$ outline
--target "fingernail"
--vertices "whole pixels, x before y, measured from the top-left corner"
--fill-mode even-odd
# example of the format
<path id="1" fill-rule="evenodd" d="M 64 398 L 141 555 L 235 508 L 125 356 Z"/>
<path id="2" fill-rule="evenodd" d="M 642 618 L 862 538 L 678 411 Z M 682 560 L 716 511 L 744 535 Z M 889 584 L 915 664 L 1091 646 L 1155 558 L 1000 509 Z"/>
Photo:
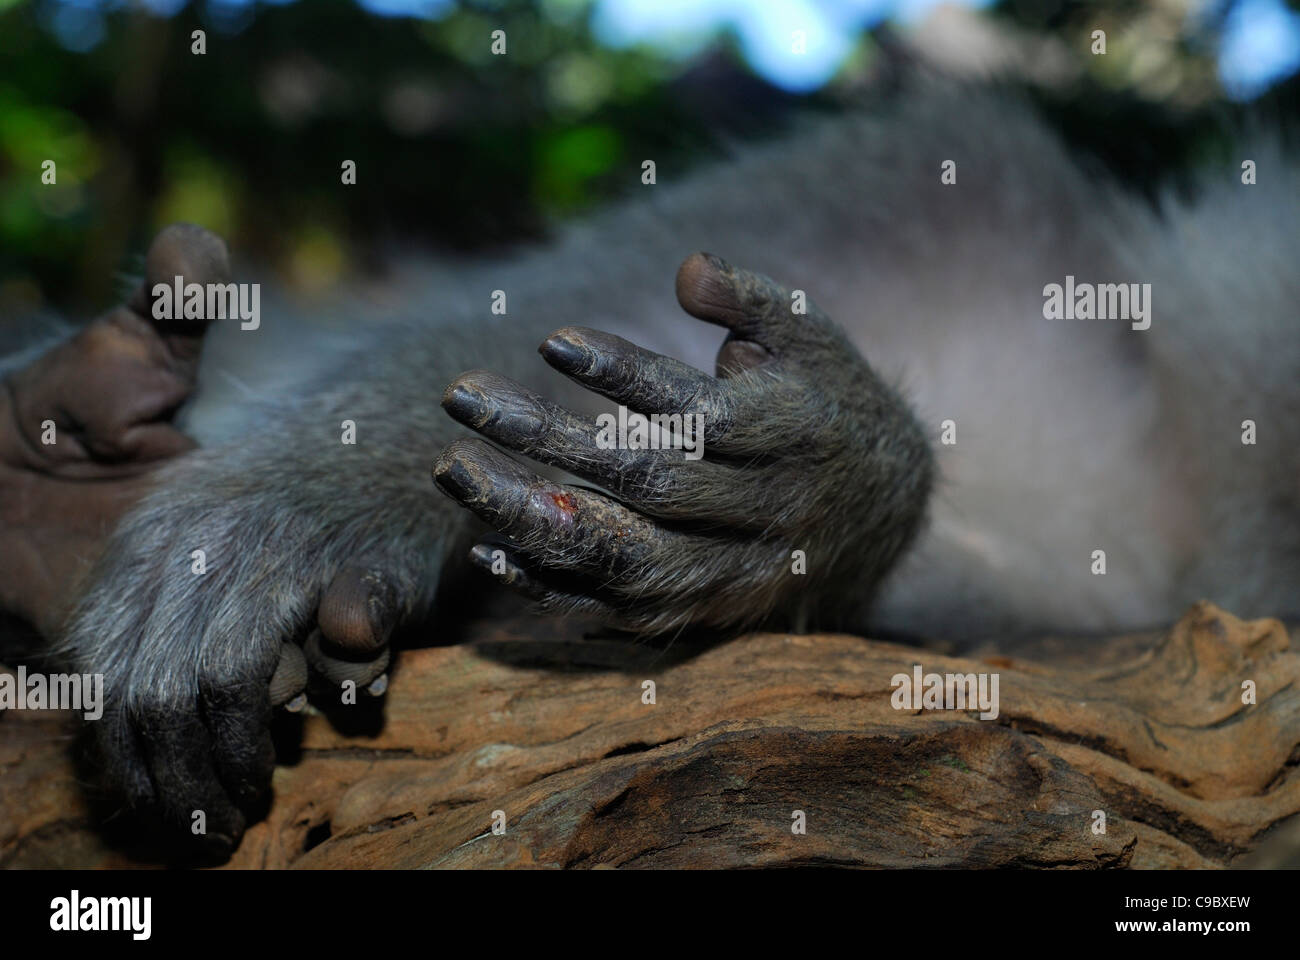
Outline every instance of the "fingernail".
<path id="1" fill-rule="evenodd" d="M 487 417 L 487 404 L 482 394 L 460 383 L 453 383 L 442 397 L 442 407 L 456 419 L 467 425 L 475 427 L 480 426 Z"/>
<path id="2" fill-rule="evenodd" d="M 544 342 L 539 351 L 548 362 L 565 372 L 584 372 L 590 367 L 591 359 L 589 351 L 581 345 L 563 337 L 553 336 Z"/>
<path id="3" fill-rule="evenodd" d="M 297 713 L 302 711 L 305 707 L 307 703 L 307 697 L 305 693 L 300 693 L 284 705 L 284 711 L 291 713 Z"/>
<path id="4" fill-rule="evenodd" d="M 474 475 L 457 456 L 438 460 L 434 468 L 434 476 L 436 484 L 455 499 L 464 501 L 474 499 L 479 492 Z"/>
<path id="5" fill-rule="evenodd" d="M 371 682 L 365 691 L 372 697 L 378 697 L 383 695 L 387 691 L 389 680 L 388 674 L 384 673 Z"/>

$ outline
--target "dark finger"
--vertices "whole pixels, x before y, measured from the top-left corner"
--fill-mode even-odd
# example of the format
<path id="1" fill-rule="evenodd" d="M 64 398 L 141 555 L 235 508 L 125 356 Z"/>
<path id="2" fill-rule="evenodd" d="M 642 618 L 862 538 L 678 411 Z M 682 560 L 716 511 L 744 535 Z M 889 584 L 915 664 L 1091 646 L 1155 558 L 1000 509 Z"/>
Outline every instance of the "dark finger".
<path id="1" fill-rule="evenodd" d="M 765 275 L 737 268 L 712 254 L 698 253 L 687 258 L 679 269 L 676 280 L 676 292 L 680 305 L 694 317 L 726 327 L 733 333 L 720 355 L 719 366 L 727 370 L 746 369 L 766 363 L 765 353 L 781 359 L 797 354 L 811 340 L 823 340 L 838 328 L 804 295 L 804 312 L 796 313 L 792 293 Z"/>
<path id="2" fill-rule="evenodd" d="M 192 836 L 202 838 L 203 845 L 214 855 L 221 856 L 233 851 L 243 833 L 246 820 L 226 794 L 217 776 L 212 759 L 213 742 L 210 735 L 196 716 L 182 714 L 162 706 L 139 719 L 151 776 L 164 820 Z"/>
<path id="3" fill-rule="evenodd" d="M 271 705 L 268 688 L 255 682 L 205 692 L 203 708 L 213 743 L 213 759 L 219 779 L 227 794 L 245 809 L 264 794 L 269 787 L 274 767 L 275 753 L 270 731 Z"/>
<path id="4" fill-rule="evenodd" d="M 720 454 L 743 453 L 754 449 L 753 425 L 765 423 L 773 410 L 797 410 L 805 391 L 797 382 L 772 375 L 734 379 L 740 372 L 763 366 L 771 359 L 767 349 L 753 342 L 728 339 L 719 354 L 719 367 L 725 367 L 726 380 L 711 377 L 680 361 L 649 351 L 613 335 L 580 327 L 568 327 L 554 333 L 539 350 L 549 363 L 575 381 L 642 414 L 703 415 L 705 443 Z"/>
<path id="5" fill-rule="evenodd" d="M 513 551 L 499 544 L 479 543 L 470 550 L 469 559 L 472 565 L 490 574 L 500 582 L 537 602 L 544 611 L 556 613 L 580 614 L 598 619 L 605 623 L 614 624 L 622 620 L 619 611 L 605 600 L 566 591 L 549 584 L 526 567 L 524 560 Z"/>
<path id="6" fill-rule="evenodd" d="M 527 470 L 505 454 L 482 441 L 468 438 L 455 441 L 442 452 L 434 467 L 434 478 L 440 488 L 517 544 L 522 551 L 538 559 L 546 567 L 620 575 L 637 566 L 656 549 L 668 549 L 681 534 L 662 529 L 613 500 L 595 492 L 547 481 Z"/>
<path id="7" fill-rule="evenodd" d="M 444 394 L 442 404 L 454 418 L 492 440 L 540 462 L 555 466 L 602 486 L 639 511 L 661 518 L 689 517 L 703 521 L 726 522 L 750 517 L 752 505 L 738 512 L 735 496 L 720 499 L 709 496 L 710 491 L 724 489 L 734 492 L 743 483 L 758 479 L 729 465 L 702 460 L 705 439 L 695 421 L 678 418 L 670 427 L 666 418 L 655 422 L 666 426 L 655 437 L 660 449 L 629 449 L 598 444 L 598 437 L 612 429 L 579 417 L 502 376 L 486 371 L 473 371 L 456 378 Z M 689 441 L 690 449 L 670 449 L 675 441 L 680 448 L 683 438 Z"/>
<path id="8" fill-rule="evenodd" d="M 132 808 L 142 808 L 154 803 L 155 794 L 147 763 L 138 740 L 135 728 L 131 725 L 120 707 L 108 707 L 101 718 L 94 722 L 94 741 L 106 787 L 111 793 L 124 798 Z"/>
<path id="9" fill-rule="evenodd" d="M 615 335 L 583 327 L 567 327 L 553 333 L 539 348 L 539 352 L 548 363 L 580 384 L 634 410 L 647 413 L 701 413 L 713 426 L 713 432 L 720 435 L 730 412 L 725 391 L 715 378 L 681 361 L 645 349 Z"/>

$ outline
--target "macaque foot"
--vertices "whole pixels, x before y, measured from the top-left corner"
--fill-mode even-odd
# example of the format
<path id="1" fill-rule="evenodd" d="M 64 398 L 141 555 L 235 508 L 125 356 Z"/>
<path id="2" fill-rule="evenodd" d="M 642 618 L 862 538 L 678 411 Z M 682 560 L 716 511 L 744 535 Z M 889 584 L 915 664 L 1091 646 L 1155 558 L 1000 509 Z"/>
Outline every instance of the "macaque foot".
<path id="1" fill-rule="evenodd" d="M 179 275 L 195 282 L 222 282 L 229 272 L 225 244 L 210 232 L 188 225 L 175 225 L 159 233 L 146 256 L 146 280 L 126 304 L 97 319 L 71 338 L 5 378 L 0 395 L 0 555 L 5 556 L 5 577 L 0 586 L 0 607 L 26 619 L 48 638 L 55 635 L 80 582 L 122 514 L 147 490 L 151 470 L 194 445 L 171 424 L 172 415 L 193 389 L 203 331 L 202 325 L 170 325 L 151 319 L 147 293 L 150 284 Z"/>
<path id="2" fill-rule="evenodd" d="M 372 528 L 378 511 L 358 513 L 351 523 L 339 523 L 325 513 L 341 467 L 327 456 L 270 478 L 250 473 L 228 447 L 196 450 L 160 471 L 156 487 L 126 514 L 110 538 L 69 621 L 60 649 L 78 671 L 104 675 L 103 715 L 91 724 L 97 762 L 110 793 L 205 859 L 220 860 L 234 851 L 249 819 L 263 810 L 275 762 L 272 726 L 276 708 L 300 711 L 310 688 L 321 706 L 373 716 L 369 708 L 386 690 L 390 634 L 417 611 L 427 585 L 436 581 L 435 536 L 422 527 L 376 542 Z M 317 490 L 323 499 L 303 502 L 305 488 Z"/>
<path id="3" fill-rule="evenodd" d="M 74 613 L 68 644 L 78 665 L 105 673 L 104 716 L 92 725 L 97 756 L 109 793 L 163 828 L 165 837 L 186 842 L 186 852 L 217 863 L 234 851 L 249 820 L 264 810 L 276 758 L 271 725 L 276 707 L 295 713 L 306 705 L 308 688 L 323 695 L 322 703 L 372 704 L 386 692 L 390 635 L 410 611 L 410 576 L 393 577 L 391 563 L 345 563 L 320 587 L 312 570 L 290 570 L 263 545 L 239 539 L 242 532 L 214 526 L 210 504 L 164 514 L 152 513 L 148 496 L 111 541 L 94 586 Z M 204 544 L 219 561 L 204 576 L 194 576 L 183 561 L 190 542 Z M 295 555 L 308 551 L 290 532 L 280 530 L 277 544 Z M 232 511 L 225 519 L 244 521 Z"/>
<path id="4" fill-rule="evenodd" d="M 322 594 L 314 619 L 315 626 L 301 646 L 288 641 L 283 642 L 280 660 L 270 683 L 270 703 L 295 713 L 306 705 L 309 676 L 315 677 L 327 689 L 336 690 L 348 683 L 368 697 L 380 697 L 387 691 L 390 657 L 389 640 L 404 612 L 396 590 L 380 565 L 349 565 L 333 578 Z"/>
<path id="5" fill-rule="evenodd" d="M 568 377 L 622 405 L 616 418 L 586 420 L 494 373 L 474 370 L 457 378 L 444 393 L 443 405 L 453 417 L 502 447 L 576 475 L 599 489 L 548 482 L 496 447 L 477 439 L 458 440 L 445 449 L 433 469 L 438 486 L 509 539 L 507 545 L 477 544 L 470 560 L 555 612 L 587 614 L 644 633 L 661 633 L 686 626 L 737 627 L 775 619 L 802 624 L 814 610 L 827 625 L 852 615 L 828 606 L 835 597 L 867 598 L 845 585 L 875 583 L 916 533 L 931 480 L 931 454 L 919 428 L 898 396 L 879 380 L 837 327 L 812 304 L 762 276 L 733 268 L 717 258 L 698 253 L 683 264 L 677 276 L 677 298 L 688 314 L 729 328 L 713 376 L 600 331 L 570 326 L 553 334 L 539 349 L 545 360 Z"/>

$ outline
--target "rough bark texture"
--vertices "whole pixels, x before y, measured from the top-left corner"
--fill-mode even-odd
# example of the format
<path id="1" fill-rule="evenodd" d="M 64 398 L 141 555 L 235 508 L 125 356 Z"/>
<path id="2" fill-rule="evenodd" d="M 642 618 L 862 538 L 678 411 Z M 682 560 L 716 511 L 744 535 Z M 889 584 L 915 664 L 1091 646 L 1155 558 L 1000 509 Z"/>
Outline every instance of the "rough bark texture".
<path id="1" fill-rule="evenodd" d="M 1209 604 L 1199 604 L 1163 638 L 1125 637 L 1103 645 L 1035 644 L 1037 662 L 1013 652 L 966 659 L 846 636 L 753 635 L 702 651 L 660 651 L 613 641 L 557 639 L 526 620 L 471 645 L 406 651 L 394 676 L 384 714 L 344 713 L 348 735 L 314 712 L 303 721 L 301 753 L 277 770 L 269 815 L 251 828 L 230 867 L 724 867 L 728 866 L 1215 867 L 1243 861 L 1275 865 L 1290 852 L 1242 855 L 1294 832 L 1300 810 L 1300 658 L 1277 620 L 1241 621 Z M 0 727 L 0 863 L 11 866 L 122 866 L 133 862 L 126 846 L 96 825 L 68 751 L 76 727 L 65 714 L 9 713 Z M 898 710 L 891 705 L 891 678 L 920 663 L 927 673 L 999 673 L 1000 715 L 980 721 L 974 711 Z M 796 810 L 806 814 L 807 834 L 791 833 Z M 496 810 L 505 811 L 505 834 L 491 832 Z M 1255 704 L 1243 704 L 1243 681 L 1255 684 Z M 646 680 L 655 681 L 655 704 L 642 702 Z M 1105 834 L 1094 833 L 1094 810 L 1105 812 Z"/>

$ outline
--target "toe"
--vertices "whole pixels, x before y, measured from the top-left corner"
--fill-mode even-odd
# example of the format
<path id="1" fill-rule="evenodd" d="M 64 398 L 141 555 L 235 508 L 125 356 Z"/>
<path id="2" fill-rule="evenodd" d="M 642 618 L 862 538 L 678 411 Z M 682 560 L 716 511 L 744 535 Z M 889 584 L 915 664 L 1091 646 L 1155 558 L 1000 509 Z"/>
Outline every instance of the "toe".
<path id="1" fill-rule="evenodd" d="M 180 362 L 196 365 L 203 332 L 211 318 L 199 320 L 180 317 L 172 319 L 158 319 L 154 316 L 152 291 L 159 284 L 172 288 L 179 277 L 183 284 L 228 283 L 232 276 L 226 244 L 219 236 L 197 225 L 180 223 L 167 227 L 155 237 L 146 256 L 144 282 L 131 301 L 131 308 L 155 325 L 164 338 L 169 350 Z"/>
<path id="2" fill-rule="evenodd" d="M 340 657 L 356 660 L 373 660 L 384 651 L 403 611 L 399 601 L 397 585 L 376 565 L 363 563 L 348 566 L 335 576 L 323 594 L 318 611 L 317 620 L 327 651 Z"/>
<path id="3" fill-rule="evenodd" d="M 284 706 L 293 703 L 306 688 L 308 680 L 308 670 L 302 649 L 293 643 L 283 641 L 279 660 L 269 685 L 269 697 L 272 707 Z"/>

